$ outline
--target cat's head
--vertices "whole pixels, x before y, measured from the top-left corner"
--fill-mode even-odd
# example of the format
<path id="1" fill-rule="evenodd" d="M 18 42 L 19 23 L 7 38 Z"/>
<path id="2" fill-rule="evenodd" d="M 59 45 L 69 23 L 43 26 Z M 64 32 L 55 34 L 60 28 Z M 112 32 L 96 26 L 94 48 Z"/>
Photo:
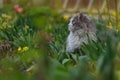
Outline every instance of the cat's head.
<path id="1" fill-rule="evenodd" d="M 96 31 L 95 25 L 94 25 L 90 19 L 91 18 L 87 18 L 89 17 L 83 14 L 84 13 L 80 13 L 77 15 L 72 17 L 70 20 L 69 25 L 68 23 L 69 29 L 70 31 L 74 32 L 79 30 L 83 31 L 87 30 L 85 31 Z"/>

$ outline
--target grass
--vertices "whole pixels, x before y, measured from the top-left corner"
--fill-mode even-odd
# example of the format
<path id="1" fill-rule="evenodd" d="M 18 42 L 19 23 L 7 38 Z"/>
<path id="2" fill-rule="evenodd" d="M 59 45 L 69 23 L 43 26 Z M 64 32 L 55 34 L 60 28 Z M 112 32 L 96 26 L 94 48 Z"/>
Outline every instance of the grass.
<path id="1" fill-rule="evenodd" d="M 69 80 L 120 80 L 119 76 L 120 70 L 120 65 L 118 64 L 120 61 L 120 53 L 119 49 L 120 49 L 119 43 L 120 45 L 120 31 L 116 29 L 114 29 L 112 25 L 114 25 L 114 19 L 110 20 L 108 18 L 105 20 L 99 20 L 93 19 L 94 22 L 97 28 L 97 32 L 96 34 L 98 39 L 97 42 L 92 42 L 91 41 L 89 45 L 83 45 L 82 49 L 85 54 L 87 55 L 81 56 L 78 55 L 77 52 L 71 53 L 66 53 L 66 39 L 69 33 L 68 31 L 68 27 L 69 19 L 65 18 L 62 13 L 61 13 L 54 11 L 47 7 L 42 7 L 38 8 L 32 8 L 24 13 L 23 14 L 19 14 L 11 10 L 12 14 L 13 15 L 5 14 L 1 14 L 0 21 L 0 54 L 3 54 L 0 59 L 0 79 L 5 80 L 37 80 L 41 79 L 42 80 L 60 80 L 64 79 Z M 1 44 L 5 42 L 11 46 Z M 109 21 L 112 24 L 108 25 Z M 7 50 L 9 52 L 4 52 Z M 11 17 L 11 19 L 8 18 Z"/>

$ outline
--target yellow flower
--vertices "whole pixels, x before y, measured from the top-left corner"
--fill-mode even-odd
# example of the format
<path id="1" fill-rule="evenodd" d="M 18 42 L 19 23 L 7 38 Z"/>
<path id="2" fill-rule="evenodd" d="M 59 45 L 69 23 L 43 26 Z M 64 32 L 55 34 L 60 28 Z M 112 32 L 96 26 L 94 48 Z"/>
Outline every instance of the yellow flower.
<path id="1" fill-rule="evenodd" d="M 62 17 L 66 20 L 68 20 L 70 16 L 66 15 L 65 15 Z"/>
<path id="2" fill-rule="evenodd" d="M 26 30 L 30 28 L 29 27 L 28 25 L 24 25 L 26 26 L 24 27 Z"/>
<path id="3" fill-rule="evenodd" d="M 111 13 L 112 16 L 116 16 L 116 12 L 115 11 Z"/>
<path id="4" fill-rule="evenodd" d="M 109 29 L 113 29 L 112 24 L 110 22 L 106 27 Z"/>
<path id="5" fill-rule="evenodd" d="M 20 47 L 19 46 L 18 51 L 21 51 L 23 49 Z"/>
<path id="6" fill-rule="evenodd" d="M 24 52 L 25 51 L 28 51 L 29 49 L 29 47 L 25 46 L 27 47 L 23 47 Z"/>

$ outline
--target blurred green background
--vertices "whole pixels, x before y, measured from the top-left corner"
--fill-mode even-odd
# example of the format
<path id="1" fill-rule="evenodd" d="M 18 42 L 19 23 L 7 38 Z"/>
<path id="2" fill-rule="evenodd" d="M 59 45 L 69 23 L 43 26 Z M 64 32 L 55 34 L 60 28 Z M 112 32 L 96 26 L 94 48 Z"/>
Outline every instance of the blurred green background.
<path id="1" fill-rule="evenodd" d="M 119 19 L 120 21 L 119 14 L 120 0 L 0 0 L 0 80 L 120 80 L 120 26 Z M 83 13 L 88 15 L 93 21 L 96 26 L 97 30 L 96 34 L 98 39 L 97 42 L 92 42 L 88 45 L 83 45 L 82 50 L 85 54 L 84 56 L 79 56 L 77 52 L 70 53 L 66 53 L 66 40 L 69 33 L 68 28 L 69 19 L 75 15 L 80 12 L 84 12 Z"/>

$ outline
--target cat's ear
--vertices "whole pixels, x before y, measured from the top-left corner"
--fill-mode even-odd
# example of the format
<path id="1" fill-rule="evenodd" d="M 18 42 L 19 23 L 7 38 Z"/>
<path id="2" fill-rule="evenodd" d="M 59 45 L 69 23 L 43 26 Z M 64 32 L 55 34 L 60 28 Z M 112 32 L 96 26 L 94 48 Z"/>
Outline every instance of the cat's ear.
<path id="1" fill-rule="evenodd" d="M 81 13 L 80 14 L 81 18 L 80 16 L 82 22 L 86 24 L 89 31 L 96 31 L 96 27 L 94 23 L 92 21 L 88 16 Z"/>
<path id="2" fill-rule="evenodd" d="M 84 13 L 80 13 L 80 21 L 88 25 L 86 26 L 89 28 L 94 28 L 95 26 L 92 21 L 88 16 L 83 14 Z"/>
<path id="3" fill-rule="evenodd" d="M 84 13 L 79 13 L 79 19 L 80 21 L 85 23 L 88 22 L 89 22 L 89 17 L 83 14 Z"/>
<path id="4" fill-rule="evenodd" d="M 88 27 L 89 31 L 96 31 L 96 27 L 94 23 L 91 21 L 90 20 L 87 24 L 87 29 Z"/>
<path id="5" fill-rule="evenodd" d="M 79 13 L 78 17 L 80 21 L 82 21 L 84 16 L 83 13 Z"/>

